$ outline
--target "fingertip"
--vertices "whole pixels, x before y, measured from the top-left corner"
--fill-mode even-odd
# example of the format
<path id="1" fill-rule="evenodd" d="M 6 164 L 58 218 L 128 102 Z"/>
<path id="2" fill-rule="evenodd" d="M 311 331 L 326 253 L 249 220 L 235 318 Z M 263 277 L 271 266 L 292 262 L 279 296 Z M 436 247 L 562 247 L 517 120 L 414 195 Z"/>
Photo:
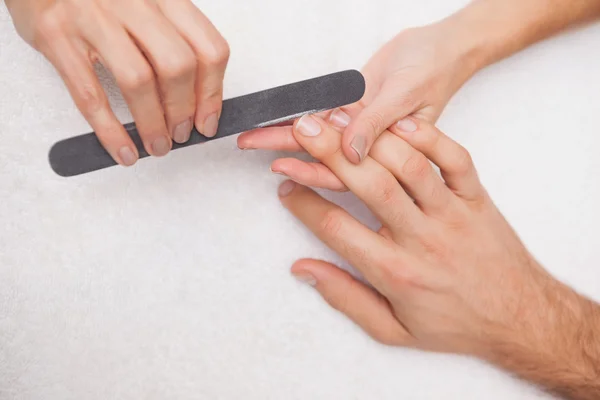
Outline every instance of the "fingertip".
<path id="1" fill-rule="evenodd" d="M 288 175 L 285 171 L 285 168 L 281 165 L 280 164 L 279 160 L 275 160 L 271 165 L 270 167 L 270 171 L 275 174 L 287 176 Z"/>
<path id="2" fill-rule="evenodd" d="M 248 132 L 243 132 L 237 139 L 237 145 L 239 149 L 243 150 L 247 150 L 252 149 L 254 148 L 252 144 L 251 135 L 248 134 Z"/>
<path id="3" fill-rule="evenodd" d="M 327 267 L 338 268 L 324 261 L 312 259 L 302 259 L 295 262 L 292 266 L 290 271 L 293 276 L 300 281 L 311 286 L 315 287 L 320 283 L 327 280 Z"/>
<path id="4" fill-rule="evenodd" d="M 172 139 L 168 136 L 161 136 L 154 139 L 147 148 L 148 153 L 156 157 L 163 157 L 167 155 L 171 151 L 172 147 Z"/>
<path id="5" fill-rule="evenodd" d="M 218 131 L 220 117 L 218 112 L 214 112 L 204 119 L 202 126 L 203 127 L 202 134 L 208 138 L 212 138 L 216 136 Z"/>
<path id="6" fill-rule="evenodd" d="M 278 196 L 283 199 L 291 195 L 293 191 L 297 188 L 298 185 L 294 181 L 290 180 L 286 180 L 279 186 L 278 191 Z"/>
<path id="7" fill-rule="evenodd" d="M 121 147 L 118 152 L 118 156 L 116 161 L 122 166 L 126 167 L 130 167 L 136 164 L 140 156 L 137 153 L 137 149 L 133 150 L 130 146 L 126 145 Z"/>
<path id="8" fill-rule="evenodd" d="M 317 277 L 310 267 L 310 260 L 300 260 L 293 264 L 291 270 L 291 274 L 300 282 L 309 286 L 316 287 L 318 283 Z"/>
<path id="9" fill-rule="evenodd" d="M 362 132 L 365 130 L 354 122 L 351 122 L 345 129 L 343 133 L 342 146 L 342 150 L 347 159 L 353 164 L 357 165 L 361 164 L 368 154 L 368 150 L 370 146 L 367 136 Z"/>
<path id="10" fill-rule="evenodd" d="M 344 149 L 345 154 L 349 161 L 356 165 L 360 165 L 368 153 L 368 145 L 367 140 L 364 136 L 360 135 L 356 135 Z"/>

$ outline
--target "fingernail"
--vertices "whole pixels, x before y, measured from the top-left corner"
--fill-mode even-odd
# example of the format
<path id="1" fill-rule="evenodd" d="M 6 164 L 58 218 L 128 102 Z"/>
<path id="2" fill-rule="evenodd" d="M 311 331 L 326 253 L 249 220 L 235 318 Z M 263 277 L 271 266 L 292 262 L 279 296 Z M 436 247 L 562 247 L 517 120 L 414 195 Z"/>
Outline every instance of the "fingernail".
<path id="1" fill-rule="evenodd" d="M 294 277 L 299 281 L 310 286 L 315 287 L 317 283 L 317 282 L 316 278 L 312 275 L 306 272 L 302 272 L 300 273 L 294 274 Z"/>
<path id="2" fill-rule="evenodd" d="M 305 136 L 312 137 L 318 136 L 321 132 L 321 125 L 313 118 L 309 115 L 305 115 L 297 122 L 297 128 L 300 133 Z"/>
<path id="3" fill-rule="evenodd" d="M 238 148 L 241 150 L 253 150 L 254 148 L 251 142 L 247 142 L 243 143 L 244 144 L 238 142 Z"/>
<path id="4" fill-rule="evenodd" d="M 137 160 L 137 158 L 135 154 L 128 146 L 123 146 L 119 151 L 119 156 L 122 162 L 125 166 L 131 166 L 135 164 Z"/>
<path id="5" fill-rule="evenodd" d="M 275 174 L 286 176 L 288 176 L 285 173 L 277 171 L 274 171 L 272 167 L 270 167 L 270 171 Z"/>
<path id="6" fill-rule="evenodd" d="M 365 137 L 359 135 L 354 138 L 351 143 L 351 146 L 353 149 L 357 154 L 359 158 L 359 161 L 361 161 L 365 158 L 366 154 L 366 149 L 367 145 Z"/>
<path id="7" fill-rule="evenodd" d="M 189 140 L 192 128 L 192 123 L 190 118 L 176 126 L 173 132 L 173 139 L 178 143 L 184 143 Z"/>
<path id="8" fill-rule="evenodd" d="M 396 125 L 399 130 L 406 132 L 414 132 L 417 130 L 417 126 L 415 122 L 410 119 L 407 119 L 409 118 L 398 121 Z"/>
<path id="9" fill-rule="evenodd" d="M 167 137 L 159 137 L 153 142 L 152 147 L 155 156 L 163 156 L 167 154 L 170 150 L 170 143 Z"/>
<path id="10" fill-rule="evenodd" d="M 218 130 L 219 118 L 217 113 L 214 113 L 207 117 L 204 123 L 204 133 L 203 131 L 204 136 L 213 138 L 216 135 Z"/>
<path id="11" fill-rule="evenodd" d="M 330 120 L 334 126 L 341 128 L 344 128 L 348 126 L 351 121 L 351 117 L 343 111 L 340 109 L 335 109 L 330 116 Z"/>
<path id="12" fill-rule="evenodd" d="M 283 182 L 279 187 L 278 193 L 280 197 L 285 197 L 289 195 L 295 188 L 296 187 L 296 183 L 290 180 L 286 180 L 288 181 Z"/>

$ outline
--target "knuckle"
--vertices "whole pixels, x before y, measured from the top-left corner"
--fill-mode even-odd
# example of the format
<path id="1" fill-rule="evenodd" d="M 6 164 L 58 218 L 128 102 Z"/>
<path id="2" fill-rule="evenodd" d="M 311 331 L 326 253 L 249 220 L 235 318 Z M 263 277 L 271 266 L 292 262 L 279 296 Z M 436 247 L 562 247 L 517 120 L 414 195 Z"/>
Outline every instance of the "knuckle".
<path id="1" fill-rule="evenodd" d="M 435 132 L 435 128 L 429 126 L 428 129 L 423 129 L 424 131 L 422 135 L 416 135 L 415 139 L 420 140 L 419 146 L 424 149 L 433 150 L 438 144 L 440 140 L 440 135 Z"/>
<path id="2" fill-rule="evenodd" d="M 106 105 L 106 100 L 101 88 L 97 85 L 93 83 L 85 83 L 76 88 L 75 97 L 79 107 L 85 116 L 90 116 L 103 109 Z"/>
<path id="3" fill-rule="evenodd" d="M 44 43 L 49 43 L 65 34 L 65 21 L 58 7 L 55 5 L 47 10 L 39 16 L 34 33 L 33 41 L 36 47 L 40 46 Z"/>
<path id="4" fill-rule="evenodd" d="M 148 66 L 139 66 L 136 68 L 132 68 L 122 73 L 121 80 L 123 88 L 128 91 L 139 91 L 147 88 L 153 86 L 154 80 L 154 73 L 152 69 Z"/>
<path id="5" fill-rule="evenodd" d="M 209 66 L 224 67 L 228 63 L 230 56 L 230 48 L 228 43 L 224 39 L 220 39 L 215 41 L 209 46 L 205 49 L 202 55 L 202 58 L 205 64 Z"/>
<path id="6" fill-rule="evenodd" d="M 401 168 L 401 171 L 403 178 L 412 181 L 418 181 L 424 178 L 428 173 L 431 167 L 428 159 L 421 153 L 415 152 L 406 159 Z"/>
<path id="7" fill-rule="evenodd" d="M 343 213 L 339 209 L 335 208 L 326 211 L 321 221 L 320 220 L 319 230 L 323 236 L 330 237 L 337 237 L 339 234 L 343 226 Z"/>
<path id="8" fill-rule="evenodd" d="M 195 74 L 197 67 L 197 63 L 192 54 L 187 54 L 183 55 L 169 57 L 164 59 L 159 66 L 159 75 L 164 79 L 171 80 L 186 79 Z"/>
<path id="9" fill-rule="evenodd" d="M 368 188 L 368 192 L 373 194 L 378 203 L 387 204 L 393 203 L 396 198 L 398 188 L 398 184 L 396 180 L 392 178 L 390 174 L 385 171 L 376 173 L 372 177 Z"/>
<path id="10" fill-rule="evenodd" d="M 364 266 L 370 264 L 371 258 L 369 255 L 369 250 L 364 247 L 365 246 L 360 246 L 356 244 L 348 242 L 342 242 L 341 245 L 345 254 L 347 254 L 349 259 L 356 265 Z"/>
<path id="11" fill-rule="evenodd" d="M 384 205 L 393 204 L 396 199 L 396 188 L 386 181 L 384 181 L 377 194 L 378 202 Z"/>
<path id="12" fill-rule="evenodd" d="M 451 160 L 449 169 L 455 174 L 461 176 L 467 175 L 472 170 L 473 166 L 473 162 L 472 158 L 470 154 L 463 146 L 457 145 L 457 149 L 453 153 L 452 160 Z"/>
<path id="13" fill-rule="evenodd" d="M 416 108 L 414 91 L 410 89 L 404 89 L 403 94 L 397 97 L 392 104 L 396 108 L 411 110 Z"/>
<path id="14" fill-rule="evenodd" d="M 367 115 L 364 119 L 364 123 L 369 129 L 370 135 L 372 135 L 372 139 L 375 139 L 385 128 L 385 119 L 382 113 L 374 111 Z"/>
<path id="15" fill-rule="evenodd" d="M 310 147 L 306 149 L 312 156 L 320 161 L 324 161 L 344 157 L 342 153 L 341 142 L 337 137 L 334 141 L 329 138 L 324 140 L 317 140 L 310 144 Z"/>

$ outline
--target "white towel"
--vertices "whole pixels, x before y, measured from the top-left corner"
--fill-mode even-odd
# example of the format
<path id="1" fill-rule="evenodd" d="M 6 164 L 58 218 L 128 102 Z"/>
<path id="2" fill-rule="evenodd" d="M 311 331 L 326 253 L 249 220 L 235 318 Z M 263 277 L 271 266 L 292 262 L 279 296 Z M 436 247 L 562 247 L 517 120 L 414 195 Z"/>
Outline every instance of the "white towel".
<path id="1" fill-rule="evenodd" d="M 162 160 L 145 160 L 132 170 L 114 168 L 72 179 L 57 178 L 48 166 L 47 153 L 54 141 L 89 131 L 51 65 L 17 38 L 4 6 L 0 6 L 0 396 L 1 400 L 140 399 L 514 399 L 549 398 L 530 386 L 478 361 L 378 346 L 342 316 L 329 309 L 316 293 L 292 280 L 288 270 L 294 260 L 307 256 L 341 261 L 281 208 L 275 192 L 279 179 L 268 170 L 277 153 L 237 150 L 235 137 L 181 150 Z M 600 300 L 600 178 L 600 131 L 598 124 L 600 81 L 600 25 L 550 40 L 484 72 L 468 84 L 450 104 L 439 126 L 471 150 L 487 188 L 534 253 L 555 275 Z M 259 1 L 196 1 L 230 41 L 232 56 L 226 80 L 226 98 L 348 68 L 359 68 L 379 46 L 403 28 L 432 22 L 465 5 L 467 0 L 347 0 Z M 104 75 L 113 106 L 124 123 L 131 119 L 116 89 Z M 365 219 L 372 221 L 361 205 L 348 195 L 333 197 Z"/>

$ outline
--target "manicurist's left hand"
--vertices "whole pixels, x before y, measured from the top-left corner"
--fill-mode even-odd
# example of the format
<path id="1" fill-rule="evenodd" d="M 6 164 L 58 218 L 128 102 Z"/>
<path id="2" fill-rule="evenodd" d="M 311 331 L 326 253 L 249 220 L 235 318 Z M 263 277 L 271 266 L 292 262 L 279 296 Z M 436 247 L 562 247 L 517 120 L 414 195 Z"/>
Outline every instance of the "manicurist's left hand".
<path id="1" fill-rule="evenodd" d="M 406 117 L 411 116 L 434 123 L 438 118 L 456 91 L 483 65 L 479 59 L 478 52 L 473 51 L 474 34 L 465 35 L 460 18 L 451 17 L 427 26 L 404 30 L 378 50 L 371 58 L 362 70 L 366 83 L 366 93 L 354 108 L 355 112 L 351 121 L 338 118 L 332 121 L 349 123 L 344 128 L 341 151 L 353 164 L 360 164 L 370 152 L 377 139 L 384 131 Z M 279 127 L 254 130 L 240 135 L 238 142 L 239 148 L 273 149 L 278 150 L 302 150 L 294 141 L 290 130 Z"/>

